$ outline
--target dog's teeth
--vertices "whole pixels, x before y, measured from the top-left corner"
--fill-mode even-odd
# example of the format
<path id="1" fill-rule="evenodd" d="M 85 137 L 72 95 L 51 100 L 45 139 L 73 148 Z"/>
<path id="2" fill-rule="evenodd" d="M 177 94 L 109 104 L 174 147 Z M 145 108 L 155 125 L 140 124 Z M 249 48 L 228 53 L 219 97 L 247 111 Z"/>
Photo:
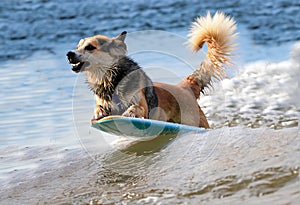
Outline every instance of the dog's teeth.
<path id="1" fill-rule="evenodd" d="M 78 66 L 80 63 L 81 62 L 74 64 L 70 64 L 73 66 Z"/>

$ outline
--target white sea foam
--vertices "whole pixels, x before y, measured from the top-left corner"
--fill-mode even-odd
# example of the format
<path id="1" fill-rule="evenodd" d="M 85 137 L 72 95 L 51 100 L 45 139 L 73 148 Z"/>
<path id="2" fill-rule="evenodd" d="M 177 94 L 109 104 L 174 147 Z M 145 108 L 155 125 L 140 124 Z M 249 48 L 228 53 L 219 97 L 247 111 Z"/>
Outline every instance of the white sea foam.
<path id="1" fill-rule="evenodd" d="M 300 53 L 300 41 L 294 45 L 290 55 L 290 59 L 284 61 L 278 62 L 259 61 L 246 64 L 242 70 L 241 68 L 234 78 L 222 80 L 221 84 L 217 85 L 210 96 L 205 96 L 201 98 L 200 103 L 210 119 L 213 126 L 222 126 L 226 124 L 230 126 L 239 124 L 253 127 L 264 126 L 264 125 L 275 128 L 298 126 L 299 108 L 299 97 Z"/>

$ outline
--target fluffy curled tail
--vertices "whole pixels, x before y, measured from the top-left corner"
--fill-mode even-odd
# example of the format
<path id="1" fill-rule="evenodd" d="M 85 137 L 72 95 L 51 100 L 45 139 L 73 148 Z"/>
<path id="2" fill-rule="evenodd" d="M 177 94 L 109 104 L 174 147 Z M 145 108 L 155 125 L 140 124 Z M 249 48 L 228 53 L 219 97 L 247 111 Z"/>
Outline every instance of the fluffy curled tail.
<path id="1" fill-rule="evenodd" d="M 235 50 L 236 46 L 233 42 L 237 37 L 237 33 L 235 33 L 236 27 L 234 19 L 225 15 L 224 13 L 220 12 L 216 12 L 213 18 L 209 13 L 204 17 L 200 17 L 195 20 L 192 24 L 189 35 L 190 38 L 188 42 L 191 48 L 195 52 L 202 48 L 203 44 L 206 43 L 208 48 L 207 54 L 205 59 L 200 65 L 187 79 L 193 86 L 191 86 L 194 91 L 199 93 L 195 96 L 199 97 L 200 93 L 198 91 L 203 92 L 205 87 L 208 87 L 211 83 L 211 78 L 214 77 L 219 80 L 227 76 L 225 72 L 226 66 L 231 65 L 231 61 L 232 51 Z M 196 83 L 198 88 L 194 90 Z"/>

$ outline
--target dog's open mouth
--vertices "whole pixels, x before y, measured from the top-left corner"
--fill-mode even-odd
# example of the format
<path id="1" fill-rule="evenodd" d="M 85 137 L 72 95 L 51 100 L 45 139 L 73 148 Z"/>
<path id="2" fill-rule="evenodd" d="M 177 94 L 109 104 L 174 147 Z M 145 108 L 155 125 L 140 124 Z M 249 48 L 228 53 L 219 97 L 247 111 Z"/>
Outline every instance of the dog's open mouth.
<path id="1" fill-rule="evenodd" d="M 76 72 L 76 73 L 80 72 L 84 64 L 84 62 L 73 63 L 69 62 L 72 66 L 72 71 Z"/>
<path id="2" fill-rule="evenodd" d="M 71 51 L 67 53 L 67 58 L 70 65 L 71 63 L 72 67 L 72 71 L 73 71 L 77 73 L 84 70 L 84 67 L 82 66 L 87 66 L 88 63 L 86 62 L 82 62 L 75 52 Z"/>

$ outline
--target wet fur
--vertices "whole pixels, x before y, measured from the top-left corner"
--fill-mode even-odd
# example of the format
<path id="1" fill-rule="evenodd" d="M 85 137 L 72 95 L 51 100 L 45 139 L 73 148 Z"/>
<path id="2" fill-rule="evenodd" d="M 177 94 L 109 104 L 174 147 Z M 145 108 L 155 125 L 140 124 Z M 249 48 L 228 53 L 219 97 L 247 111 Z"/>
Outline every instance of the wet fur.
<path id="1" fill-rule="evenodd" d="M 69 62 L 73 65 L 72 71 L 77 72 L 85 71 L 88 84 L 95 95 L 96 103 L 94 114 L 94 121 L 106 116 L 115 114 L 133 117 L 147 118 L 209 128 L 207 120 L 197 101 L 204 89 L 210 85 L 212 77 L 220 79 L 226 75 L 224 71 L 227 65 L 230 65 L 230 60 L 231 52 L 236 46 L 231 42 L 236 38 L 235 29 L 236 29 L 234 19 L 227 17 L 222 13 L 218 12 L 212 18 L 209 13 L 204 17 L 199 17 L 192 25 L 189 42 L 192 50 L 197 51 L 202 47 L 205 42 L 208 46 L 208 51 L 205 59 L 193 73 L 182 80 L 179 84 L 175 85 L 153 82 L 149 78 L 136 62 L 126 56 L 126 45 L 124 42 L 127 32 L 123 32 L 114 38 L 110 38 L 100 35 L 83 39 L 79 43 L 76 51 L 71 51 L 67 54 Z"/>

